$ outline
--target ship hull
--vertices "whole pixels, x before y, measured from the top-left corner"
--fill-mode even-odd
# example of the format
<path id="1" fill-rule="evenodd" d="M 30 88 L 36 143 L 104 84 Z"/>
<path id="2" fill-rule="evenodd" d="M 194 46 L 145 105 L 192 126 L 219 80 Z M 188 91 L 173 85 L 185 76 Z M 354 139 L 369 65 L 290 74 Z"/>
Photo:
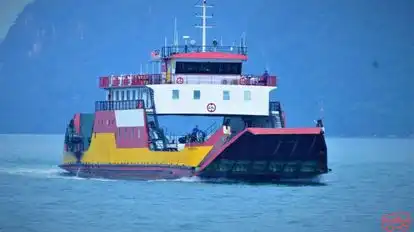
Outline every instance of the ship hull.
<path id="1" fill-rule="evenodd" d="M 165 159 L 169 159 L 168 163 L 173 163 L 172 159 L 176 158 L 175 163 L 179 160 L 187 160 L 187 165 L 175 165 L 149 164 L 142 160 L 122 160 L 122 164 L 97 164 L 106 160 L 96 161 L 92 157 L 99 157 L 100 152 L 93 153 L 93 148 L 88 159 L 88 154 L 70 155 L 78 160 L 69 160 L 59 166 L 70 174 L 82 177 L 117 179 L 152 180 L 161 179 L 176 179 L 195 176 L 205 179 L 228 179 L 246 181 L 280 181 L 306 179 L 313 179 L 330 171 L 327 165 L 327 149 L 324 135 L 320 128 L 247 128 L 233 136 L 219 132 L 214 135 L 209 149 L 201 150 L 202 146 L 196 147 L 189 146 L 184 152 L 155 152 L 152 162 L 159 163 L 156 159 L 165 155 Z M 141 150 L 129 148 L 132 155 L 143 151 L 140 157 L 151 157 L 152 151 L 145 149 Z M 128 156 L 125 152 L 128 148 L 123 149 L 123 153 L 117 153 L 120 149 L 114 146 L 106 149 L 114 151 L 113 157 Z M 190 158 L 204 158 L 193 165 L 188 165 Z M 107 146 L 116 143 L 109 139 L 106 143 L 102 143 L 101 146 Z M 138 156 L 129 156 L 135 159 Z"/>

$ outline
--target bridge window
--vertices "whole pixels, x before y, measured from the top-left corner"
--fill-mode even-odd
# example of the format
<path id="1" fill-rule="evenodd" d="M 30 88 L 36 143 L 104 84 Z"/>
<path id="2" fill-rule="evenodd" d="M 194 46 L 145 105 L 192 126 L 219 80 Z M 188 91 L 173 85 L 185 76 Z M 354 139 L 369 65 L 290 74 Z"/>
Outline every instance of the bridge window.
<path id="1" fill-rule="evenodd" d="M 118 102 L 119 98 L 119 91 L 116 91 L 115 94 L 115 100 L 117 100 Z"/>
<path id="2" fill-rule="evenodd" d="M 125 100 L 125 91 L 121 91 L 121 99 L 119 100 Z"/>
<path id="3" fill-rule="evenodd" d="M 251 99 L 251 92 L 249 90 L 245 90 L 244 93 L 244 100 L 246 101 L 250 101 Z"/>
<path id="4" fill-rule="evenodd" d="M 176 65 L 176 73 L 179 74 L 197 74 L 195 73 L 204 74 L 229 74 L 240 75 L 242 70 L 242 64 L 240 63 L 229 63 L 207 62 L 177 62 Z"/>
<path id="5" fill-rule="evenodd" d="M 132 90 L 132 100 L 136 100 L 136 90 Z"/>
<path id="6" fill-rule="evenodd" d="M 130 92 L 128 89 L 126 92 L 126 100 L 131 100 L 130 97 Z"/>
<path id="7" fill-rule="evenodd" d="M 143 92 L 141 88 L 140 88 L 138 89 L 137 90 L 137 98 L 139 99 L 143 99 Z"/>
<path id="8" fill-rule="evenodd" d="M 172 90 L 172 99 L 177 100 L 175 99 L 179 99 L 179 90 Z"/>
<path id="9" fill-rule="evenodd" d="M 201 95 L 200 90 L 194 90 L 193 93 L 193 99 L 197 100 L 200 99 Z"/>
<path id="10" fill-rule="evenodd" d="M 228 90 L 224 91 L 223 92 L 223 100 L 230 100 L 230 91 L 226 91 Z"/>

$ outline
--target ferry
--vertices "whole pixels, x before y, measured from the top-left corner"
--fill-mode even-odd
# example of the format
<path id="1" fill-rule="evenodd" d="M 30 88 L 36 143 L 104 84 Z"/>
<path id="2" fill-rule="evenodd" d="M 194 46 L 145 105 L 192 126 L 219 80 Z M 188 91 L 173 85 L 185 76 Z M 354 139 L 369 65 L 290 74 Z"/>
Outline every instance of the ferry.
<path id="1" fill-rule="evenodd" d="M 318 119 L 316 125 L 300 128 L 290 128 L 286 126 L 286 118 L 279 101 L 270 101 L 270 92 L 278 89 L 278 78 L 266 71 L 258 75 L 247 75 L 243 73 L 243 65 L 248 59 L 248 52 L 245 40 L 241 39 L 240 45 L 224 46 L 215 39 L 207 46 L 206 25 L 207 16 L 206 11 L 209 6 L 204 0 L 200 6 L 201 10 L 202 45 L 184 36 L 185 44 L 179 45 L 176 33 L 172 46 L 166 45 L 150 54 L 160 71 L 156 73 L 121 75 L 111 75 L 99 77 L 99 88 L 104 89 L 106 100 L 95 101 L 95 113 L 76 113 L 67 124 L 64 140 L 63 162 L 58 166 L 71 174 L 88 178 L 130 179 L 145 180 L 168 179 L 177 179 L 185 177 L 197 177 L 205 179 L 220 178 L 239 180 L 279 181 L 315 178 L 330 171 L 327 164 L 327 148 L 322 119 Z M 222 121 L 207 128 L 196 128 L 182 136 L 167 136 L 165 128 L 158 122 L 161 116 L 179 116 L 187 117 L 204 116 L 208 118 L 221 117 Z"/>

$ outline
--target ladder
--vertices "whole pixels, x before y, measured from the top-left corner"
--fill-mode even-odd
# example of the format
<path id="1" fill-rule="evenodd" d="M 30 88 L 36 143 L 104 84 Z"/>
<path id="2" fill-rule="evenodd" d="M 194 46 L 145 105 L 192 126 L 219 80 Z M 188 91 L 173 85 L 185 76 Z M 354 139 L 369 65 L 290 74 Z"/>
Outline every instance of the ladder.
<path id="1" fill-rule="evenodd" d="M 150 96 L 150 102 L 147 102 L 149 106 L 145 106 L 145 108 L 147 119 L 147 124 L 149 125 L 153 121 L 154 125 L 153 131 L 148 125 L 149 142 L 153 146 L 153 150 L 164 150 L 167 148 L 167 144 L 165 136 L 163 130 L 161 129 L 160 128 L 156 112 L 156 109 L 154 96 L 154 92 L 151 88 L 147 88 L 149 96 Z"/>

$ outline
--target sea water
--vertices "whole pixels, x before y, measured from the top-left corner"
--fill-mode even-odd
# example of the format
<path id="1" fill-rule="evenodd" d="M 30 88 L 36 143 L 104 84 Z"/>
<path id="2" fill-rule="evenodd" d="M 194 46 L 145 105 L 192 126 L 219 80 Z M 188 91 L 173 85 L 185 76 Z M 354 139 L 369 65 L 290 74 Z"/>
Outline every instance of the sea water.
<path id="1" fill-rule="evenodd" d="M 64 176 L 57 166 L 61 161 L 61 151 L 63 147 L 63 135 L 0 135 L 0 231 L 11 232 L 27 231 L 40 232 L 100 232 L 105 231 L 118 232 L 131 231 L 138 232 L 155 231 L 281 231 L 313 231 L 346 232 L 350 231 L 373 232 L 381 231 L 381 218 L 383 214 L 405 211 L 414 216 L 414 139 L 350 139 L 328 138 L 329 166 L 334 171 L 324 176 L 317 185 L 289 184 L 280 185 L 272 184 L 255 184 L 224 182 L 205 182 L 193 177 L 170 181 L 124 181 L 97 179 L 86 179 Z"/>

